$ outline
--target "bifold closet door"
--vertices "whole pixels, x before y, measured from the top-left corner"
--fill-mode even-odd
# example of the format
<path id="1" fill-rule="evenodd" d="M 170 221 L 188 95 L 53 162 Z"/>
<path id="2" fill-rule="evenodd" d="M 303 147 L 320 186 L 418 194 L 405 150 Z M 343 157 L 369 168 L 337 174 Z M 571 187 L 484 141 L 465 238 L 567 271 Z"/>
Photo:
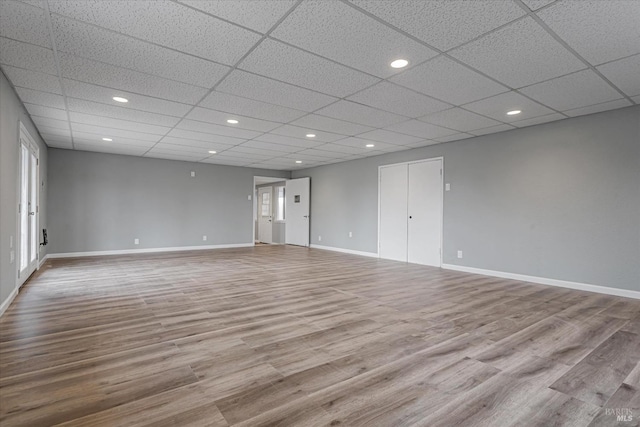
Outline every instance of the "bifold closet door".
<path id="1" fill-rule="evenodd" d="M 407 262 L 439 267 L 441 267 L 441 260 L 442 188 L 442 159 L 426 161 L 408 164 L 408 225 Z"/>
<path id="2" fill-rule="evenodd" d="M 399 165 L 385 166 L 380 168 L 380 208 L 379 219 L 380 223 L 379 250 L 379 256 L 382 258 L 407 262 L 407 196 L 408 174 L 407 164 Z"/>

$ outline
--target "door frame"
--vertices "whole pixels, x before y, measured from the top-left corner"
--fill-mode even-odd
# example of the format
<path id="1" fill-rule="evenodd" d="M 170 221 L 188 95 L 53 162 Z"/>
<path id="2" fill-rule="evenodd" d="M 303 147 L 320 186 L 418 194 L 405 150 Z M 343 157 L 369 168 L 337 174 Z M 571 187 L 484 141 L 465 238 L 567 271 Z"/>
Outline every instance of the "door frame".
<path id="1" fill-rule="evenodd" d="M 252 215 L 251 242 L 255 247 L 256 241 L 256 233 L 257 227 L 256 221 L 258 220 L 257 215 L 257 210 L 258 206 L 257 199 L 258 196 L 257 185 L 286 181 L 290 179 L 290 178 L 279 177 L 253 176 L 252 199 L 251 207 L 252 211 Z"/>
<path id="2" fill-rule="evenodd" d="M 381 169 L 385 167 L 404 165 L 408 165 L 418 163 L 441 160 L 442 168 L 442 179 L 441 183 L 443 187 L 441 192 L 442 196 L 441 201 L 440 224 L 440 269 L 443 264 L 444 250 L 444 185 L 445 187 L 444 178 L 444 168 L 445 170 L 444 156 L 415 160 L 390 164 L 378 165 L 378 214 L 377 237 L 377 250 L 378 258 L 380 258 L 380 240 L 381 218 Z"/>
<path id="3" fill-rule="evenodd" d="M 260 224 L 261 222 L 262 214 L 257 212 L 257 222 L 256 220 L 258 238 L 257 240 L 262 243 L 273 244 L 273 225 L 274 217 L 273 200 L 274 186 L 266 186 L 257 188 L 257 195 L 258 199 L 256 202 L 258 208 L 262 206 L 262 201 L 260 198 L 260 194 L 261 190 L 262 190 L 269 189 L 269 202 L 270 218 L 268 222 L 271 229 L 270 232 L 271 237 L 268 242 L 261 239 L 260 240 L 260 236 L 262 228 Z"/>
<path id="4" fill-rule="evenodd" d="M 40 268 L 40 223 L 39 219 L 40 213 L 40 165 L 39 160 L 40 148 L 26 128 L 21 120 L 19 121 L 18 136 L 17 144 L 18 148 L 17 188 L 18 203 L 16 203 L 16 208 L 15 259 L 16 269 L 15 273 L 16 283 L 16 288 L 19 290 L 31 275 Z M 36 247 L 35 268 L 24 279 L 20 277 L 20 261 L 22 245 L 19 235 L 21 231 L 20 218 L 20 210 L 24 207 L 20 206 L 21 186 L 22 162 L 22 151 L 23 139 L 26 140 L 27 148 L 35 153 L 36 161 L 36 174 L 35 178 L 36 200 L 35 220 L 36 226 Z"/>

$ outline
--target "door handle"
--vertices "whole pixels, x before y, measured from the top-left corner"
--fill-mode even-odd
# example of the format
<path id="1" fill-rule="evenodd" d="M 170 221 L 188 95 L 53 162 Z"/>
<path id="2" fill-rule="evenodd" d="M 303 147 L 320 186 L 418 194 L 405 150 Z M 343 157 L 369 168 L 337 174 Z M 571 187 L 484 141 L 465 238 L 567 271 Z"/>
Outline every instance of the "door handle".
<path id="1" fill-rule="evenodd" d="M 35 212 L 29 212 L 29 215 L 35 215 Z"/>
<path id="2" fill-rule="evenodd" d="M 307 215 L 302 216 L 305 218 L 306 218 L 310 217 Z"/>
<path id="3" fill-rule="evenodd" d="M 412 219 L 412 216 L 409 216 L 409 219 Z"/>

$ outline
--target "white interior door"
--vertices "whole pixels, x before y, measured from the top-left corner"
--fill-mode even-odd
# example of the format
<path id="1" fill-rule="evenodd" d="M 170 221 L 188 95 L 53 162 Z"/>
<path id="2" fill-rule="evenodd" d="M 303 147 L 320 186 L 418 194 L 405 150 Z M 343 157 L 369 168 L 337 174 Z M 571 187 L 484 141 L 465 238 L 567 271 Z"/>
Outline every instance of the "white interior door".
<path id="1" fill-rule="evenodd" d="M 272 223 L 273 219 L 272 192 L 272 187 L 262 187 L 258 189 L 258 241 L 265 243 L 272 244 Z"/>
<path id="2" fill-rule="evenodd" d="M 389 259 L 407 262 L 407 234 L 408 230 L 407 217 L 407 198 L 408 170 L 406 164 L 385 166 L 380 168 L 380 184 L 379 240 L 379 257 Z"/>
<path id="3" fill-rule="evenodd" d="M 408 164 L 408 225 L 407 262 L 441 267 L 442 205 L 442 159 L 432 160 Z"/>
<path id="4" fill-rule="evenodd" d="M 285 196 L 285 205 L 286 217 L 285 230 L 286 244 L 305 246 L 309 246 L 310 228 L 310 178 L 306 177 L 286 181 Z"/>
<path id="5" fill-rule="evenodd" d="M 19 188 L 18 223 L 18 237 L 17 241 L 18 251 L 18 285 L 22 286 L 29 276 L 36 270 L 38 263 L 39 237 L 38 232 L 38 187 L 39 173 L 38 148 L 25 131 L 21 127 L 20 142 Z"/>

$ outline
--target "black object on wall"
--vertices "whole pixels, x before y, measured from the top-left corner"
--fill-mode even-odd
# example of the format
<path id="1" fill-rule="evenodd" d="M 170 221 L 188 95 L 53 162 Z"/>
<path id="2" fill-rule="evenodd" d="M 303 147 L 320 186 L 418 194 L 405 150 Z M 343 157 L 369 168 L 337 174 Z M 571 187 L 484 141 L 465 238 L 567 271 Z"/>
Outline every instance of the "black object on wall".
<path id="1" fill-rule="evenodd" d="M 48 243 L 47 230 L 45 229 L 42 230 L 43 234 L 43 242 L 39 244 L 42 246 L 46 246 Z"/>

